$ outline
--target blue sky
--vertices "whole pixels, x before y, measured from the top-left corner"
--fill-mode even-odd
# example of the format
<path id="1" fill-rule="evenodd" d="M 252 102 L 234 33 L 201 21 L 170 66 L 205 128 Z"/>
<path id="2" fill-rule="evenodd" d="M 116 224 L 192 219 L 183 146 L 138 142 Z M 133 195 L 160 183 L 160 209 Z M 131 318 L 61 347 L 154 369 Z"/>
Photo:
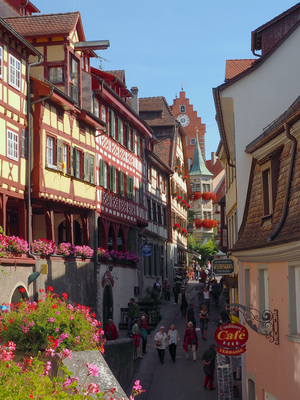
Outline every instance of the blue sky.
<path id="1" fill-rule="evenodd" d="M 220 139 L 215 117 L 215 110 L 211 88 L 218 86 L 224 82 L 226 59 L 256 58 L 251 54 L 251 32 L 296 4 L 296 1 L 286 0 L 230 0 L 226 2 L 222 0 L 209 1 L 197 0 L 154 0 L 150 1 L 136 0 L 63 0 L 31 0 L 42 13 L 54 13 L 74 11 L 80 11 L 87 40 L 110 40 L 110 48 L 98 54 L 108 60 L 103 62 L 103 70 L 125 69 L 127 88 L 138 86 L 140 97 L 165 96 L 170 105 L 181 89 L 181 83 L 191 103 L 206 126 L 206 158 L 210 159 L 211 152 L 216 151 Z M 93 60 L 93 67 L 99 67 L 99 60 Z"/>

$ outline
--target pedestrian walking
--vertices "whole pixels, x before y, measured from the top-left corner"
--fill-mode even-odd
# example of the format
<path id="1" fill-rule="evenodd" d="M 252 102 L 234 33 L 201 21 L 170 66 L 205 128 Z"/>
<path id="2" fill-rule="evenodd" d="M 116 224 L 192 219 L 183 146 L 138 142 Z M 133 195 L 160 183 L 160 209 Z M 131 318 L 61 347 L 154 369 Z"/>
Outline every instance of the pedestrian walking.
<path id="1" fill-rule="evenodd" d="M 229 313 L 227 312 L 226 307 L 227 303 L 224 303 L 223 306 L 222 310 L 220 311 L 219 318 L 219 322 L 220 322 L 218 326 L 222 324 L 228 323 L 231 322 Z"/>
<path id="2" fill-rule="evenodd" d="M 111 340 L 115 340 L 119 337 L 117 329 L 116 327 L 114 323 L 113 325 L 113 321 L 112 319 L 108 319 L 108 323 L 106 325 L 104 329 L 104 333 L 107 341 Z"/>
<path id="3" fill-rule="evenodd" d="M 170 327 L 170 331 L 169 329 L 168 334 L 169 351 L 172 361 L 172 362 L 176 362 L 176 353 L 177 345 L 180 340 L 178 332 L 175 328 L 175 326 L 173 323 Z"/>
<path id="4" fill-rule="evenodd" d="M 164 364 L 165 349 L 166 349 L 167 345 L 167 340 L 168 338 L 166 332 L 165 334 L 165 330 L 164 326 L 161 326 L 159 332 L 156 333 L 154 338 L 155 344 L 158 354 L 160 363 L 163 364 Z"/>
<path id="5" fill-rule="evenodd" d="M 134 298 L 131 298 L 130 301 L 128 309 L 128 335 L 132 334 L 131 333 L 132 328 L 132 324 L 134 320 L 139 318 L 140 316 L 140 309 L 138 304 L 136 303 Z"/>
<path id="6" fill-rule="evenodd" d="M 154 281 L 153 288 L 159 293 L 161 293 L 161 285 L 159 281 L 160 279 L 161 278 L 157 277 L 155 283 Z"/>
<path id="7" fill-rule="evenodd" d="M 165 297 L 165 302 L 170 302 L 170 297 L 171 287 L 170 283 L 169 283 L 167 278 L 165 278 L 164 281 L 163 287 L 164 299 Z"/>
<path id="8" fill-rule="evenodd" d="M 212 284 L 212 297 L 215 305 L 216 305 L 217 308 L 219 304 L 219 300 L 221 288 L 219 282 L 218 284 L 217 280 L 214 280 Z"/>
<path id="9" fill-rule="evenodd" d="M 203 267 L 200 273 L 200 278 L 202 283 L 205 284 L 207 277 L 207 275 L 205 271 L 205 267 Z"/>
<path id="10" fill-rule="evenodd" d="M 199 279 L 200 267 L 197 261 L 196 260 L 195 267 L 195 280 L 198 281 Z"/>
<path id="11" fill-rule="evenodd" d="M 199 308 L 201 308 L 202 304 L 202 297 L 205 285 L 203 285 L 205 284 L 201 282 L 203 281 L 199 281 L 199 285 L 198 283 L 196 290 L 198 291 L 198 300 Z"/>
<path id="12" fill-rule="evenodd" d="M 135 319 L 132 327 L 133 337 L 133 359 L 139 358 L 143 358 L 143 356 L 141 354 L 141 337 L 142 339 L 140 328 L 140 319 Z"/>
<path id="13" fill-rule="evenodd" d="M 213 386 L 215 367 L 215 361 L 216 357 L 215 344 L 211 344 L 207 350 L 203 353 L 202 360 L 203 360 L 205 377 L 204 384 L 204 388 L 206 389 L 208 384 L 208 386 L 209 390 L 213 390 L 215 389 Z"/>
<path id="14" fill-rule="evenodd" d="M 180 305 L 182 314 L 184 316 L 186 316 L 186 311 L 189 304 L 189 297 L 186 293 L 184 287 L 183 289 L 182 287 L 181 292 L 179 295 L 178 301 Z"/>
<path id="15" fill-rule="evenodd" d="M 178 304 L 178 297 L 181 290 L 181 286 L 180 282 L 175 282 L 174 285 L 173 289 L 174 297 L 174 304 Z"/>
<path id="16" fill-rule="evenodd" d="M 209 313 L 210 310 L 211 296 L 209 291 L 208 286 L 205 286 L 202 297 L 203 302 L 204 306 L 205 304 Z"/>
<path id="17" fill-rule="evenodd" d="M 197 334 L 192 322 L 188 322 L 188 326 L 186 330 L 185 331 L 183 342 L 184 342 L 183 349 L 187 352 L 186 359 L 188 360 L 189 358 L 190 350 L 192 350 L 193 357 L 193 361 L 197 362 L 197 359 L 196 352 L 198 348 L 198 341 Z"/>
<path id="18" fill-rule="evenodd" d="M 142 355 L 148 354 L 147 353 L 146 349 L 147 343 L 147 336 L 149 329 L 149 327 L 146 320 L 146 316 L 144 314 L 141 318 L 141 326 L 142 344 Z"/>
<path id="19" fill-rule="evenodd" d="M 200 327 L 202 335 L 203 340 L 207 341 L 206 340 L 206 337 L 207 333 L 209 318 L 209 314 L 208 312 L 205 304 L 203 304 L 201 309 L 199 313 L 200 323 Z"/>
<path id="20" fill-rule="evenodd" d="M 194 303 L 191 303 L 189 307 L 187 308 L 186 315 L 186 323 L 188 326 L 188 322 L 192 322 L 195 329 L 196 327 L 196 322 L 194 314 Z"/>

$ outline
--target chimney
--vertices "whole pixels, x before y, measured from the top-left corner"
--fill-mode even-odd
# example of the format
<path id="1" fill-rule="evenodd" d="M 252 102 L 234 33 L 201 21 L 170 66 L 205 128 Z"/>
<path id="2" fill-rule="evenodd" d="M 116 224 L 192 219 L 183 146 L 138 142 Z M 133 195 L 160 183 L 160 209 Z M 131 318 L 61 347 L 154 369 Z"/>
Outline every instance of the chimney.
<path id="1" fill-rule="evenodd" d="M 213 152 L 211 154 L 211 164 L 212 166 L 215 165 L 216 161 L 216 154 L 217 153 Z"/>
<path id="2" fill-rule="evenodd" d="M 131 88 L 132 98 L 132 108 L 138 115 L 139 113 L 139 102 L 138 93 L 138 89 L 137 87 L 133 87 Z"/>

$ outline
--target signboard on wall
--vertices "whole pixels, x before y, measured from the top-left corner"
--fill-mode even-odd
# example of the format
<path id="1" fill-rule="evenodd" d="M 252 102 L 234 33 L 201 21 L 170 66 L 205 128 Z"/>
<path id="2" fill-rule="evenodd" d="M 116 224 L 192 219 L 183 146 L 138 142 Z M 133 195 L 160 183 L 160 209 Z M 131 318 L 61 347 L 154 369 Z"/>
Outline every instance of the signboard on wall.
<path id="1" fill-rule="evenodd" d="M 212 261 L 213 273 L 216 275 L 229 275 L 233 273 L 234 273 L 234 261 L 235 260 L 226 258 L 228 259 L 222 258 L 224 259 L 216 259 Z"/>
<path id="2" fill-rule="evenodd" d="M 142 245 L 141 247 L 141 251 L 140 255 L 144 257 L 148 257 L 152 256 L 152 246 L 150 245 Z"/>
<path id="3" fill-rule="evenodd" d="M 218 353 L 226 355 L 238 355 L 244 353 L 246 350 L 246 343 L 248 339 L 248 333 L 247 329 L 243 325 L 237 324 L 227 323 L 229 324 L 223 324 L 216 328 L 214 336 L 217 345 L 217 349 Z"/>

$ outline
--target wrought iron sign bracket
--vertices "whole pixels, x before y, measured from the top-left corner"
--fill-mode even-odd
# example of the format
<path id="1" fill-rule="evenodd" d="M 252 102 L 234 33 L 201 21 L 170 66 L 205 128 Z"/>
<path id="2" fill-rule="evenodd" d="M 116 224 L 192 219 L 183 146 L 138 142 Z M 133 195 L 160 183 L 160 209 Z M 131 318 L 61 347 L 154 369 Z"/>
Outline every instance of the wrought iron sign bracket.
<path id="1" fill-rule="evenodd" d="M 240 312 L 244 315 L 244 320 L 251 329 L 257 333 L 263 335 L 268 339 L 270 343 L 274 343 L 275 345 L 279 345 L 279 331 L 278 314 L 278 310 L 276 309 L 272 312 L 269 310 L 265 310 L 261 312 L 253 308 L 253 306 L 247 307 L 241 304 L 236 303 L 226 304 L 226 311 L 234 315 L 236 312 Z"/>

